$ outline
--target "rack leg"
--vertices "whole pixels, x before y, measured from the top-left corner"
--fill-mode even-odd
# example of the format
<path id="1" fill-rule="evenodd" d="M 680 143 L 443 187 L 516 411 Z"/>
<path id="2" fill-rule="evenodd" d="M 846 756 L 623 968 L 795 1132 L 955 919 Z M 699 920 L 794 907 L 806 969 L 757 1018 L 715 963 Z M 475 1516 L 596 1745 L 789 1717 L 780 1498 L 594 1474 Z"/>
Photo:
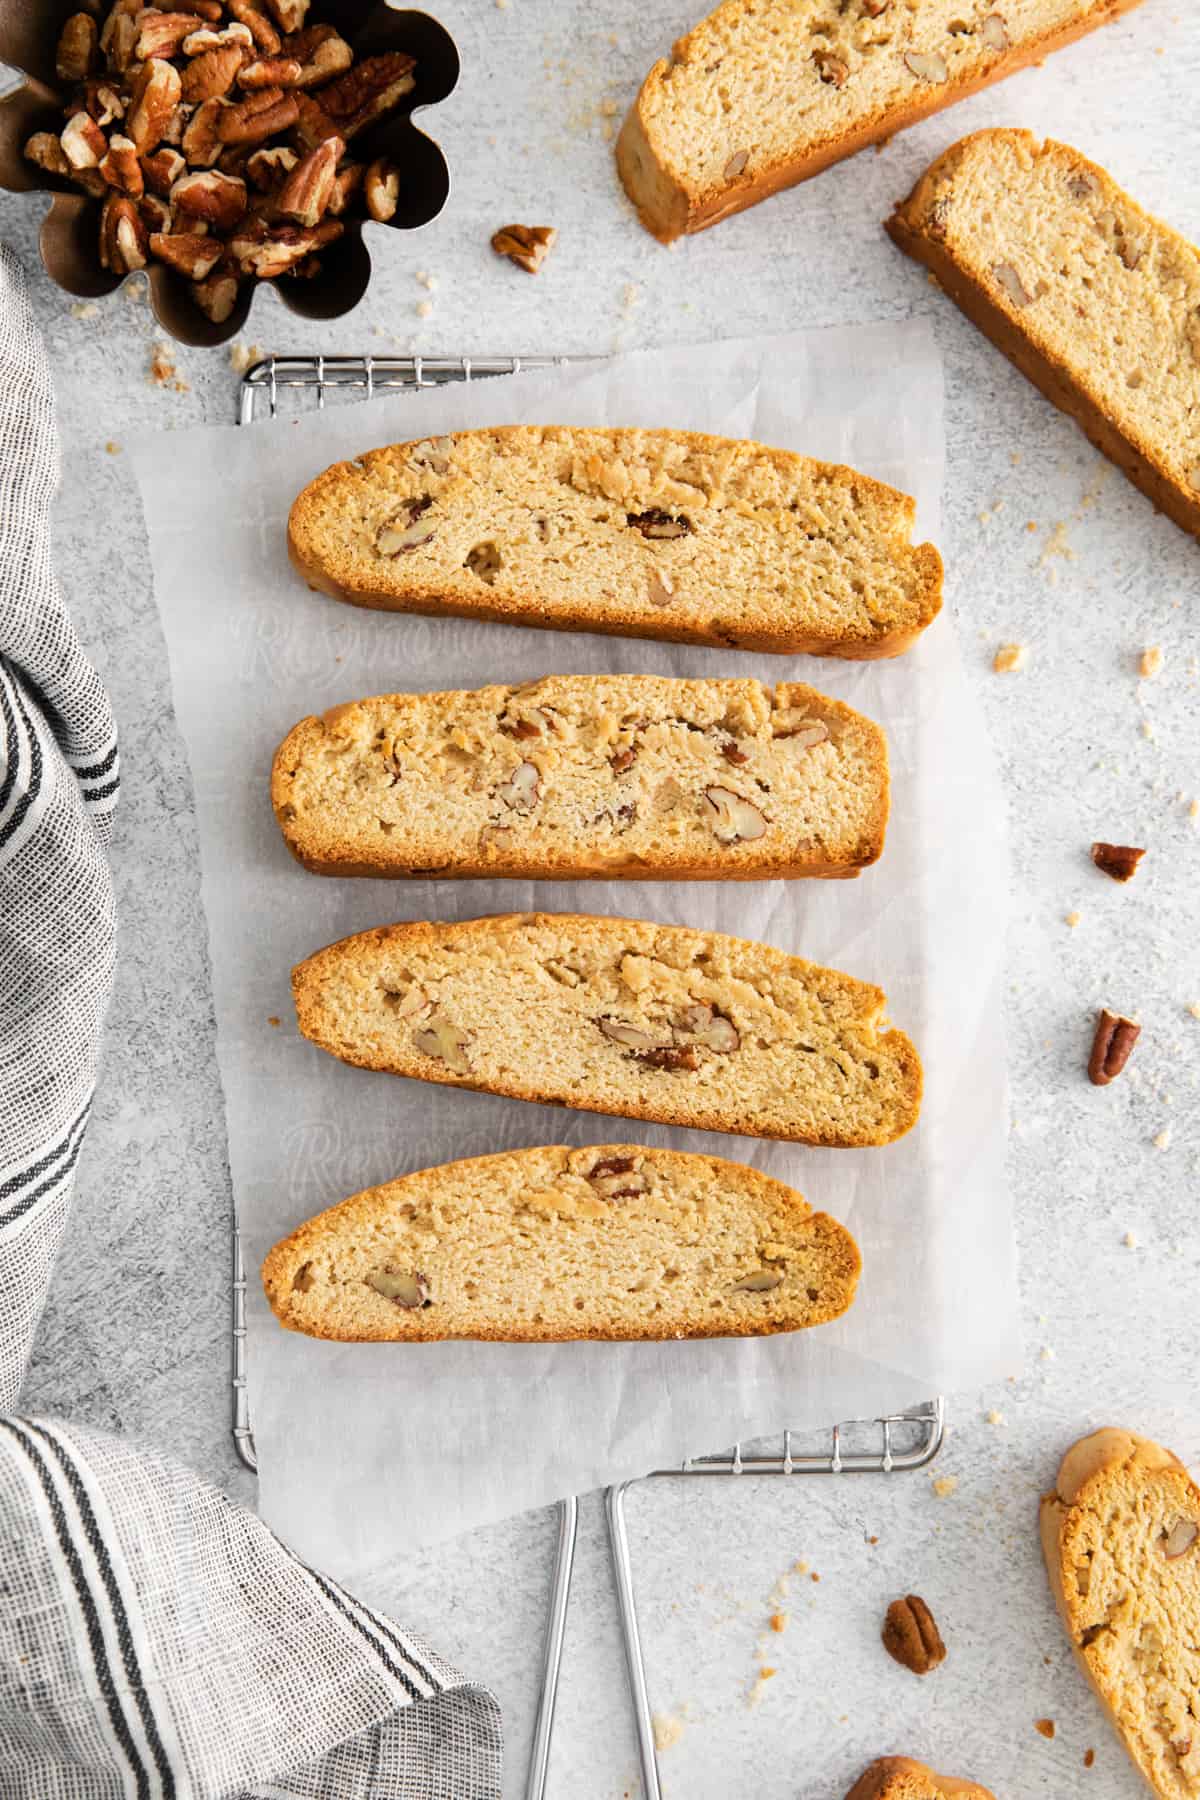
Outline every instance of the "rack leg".
<path id="1" fill-rule="evenodd" d="M 569 1599 L 578 1522 L 578 1501 L 573 1496 L 558 1503 L 559 1535 L 549 1603 L 543 1654 L 542 1674 L 526 1790 L 526 1800 L 544 1800 L 545 1794 Z"/>
<path id="2" fill-rule="evenodd" d="M 625 1515 L 625 1495 L 630 1482 L 606 1489 L 605 1505 L 615 1586 L 617 1594 L 630 1690 L 636 1728 L 645 1800 L 662 1800 L 662 1795 L 636 1607 L 631 1558 Z"/>

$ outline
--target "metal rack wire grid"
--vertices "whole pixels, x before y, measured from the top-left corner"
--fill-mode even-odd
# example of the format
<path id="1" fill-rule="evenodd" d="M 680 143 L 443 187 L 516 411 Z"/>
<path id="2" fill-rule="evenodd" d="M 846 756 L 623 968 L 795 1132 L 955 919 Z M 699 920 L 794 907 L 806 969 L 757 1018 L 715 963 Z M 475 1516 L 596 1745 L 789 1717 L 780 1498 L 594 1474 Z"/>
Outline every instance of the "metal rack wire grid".
<path id="1" fill-rule="evenodd" d="M 321 410 L 328 404 L 535 371 L 586 366 L 604 359 L 584 356 L 382 357 L 378 356 L 268 356 L 246 371 L 240 384 L 238 418 L 242 425 L 277 416 L 284 396 L 303 408 Z M 939 1398 L 884 1417 L 839 1423 L 821 1433 L 783 1432 L 781 1439 L 690 1459 L 679 1467 L 651 1471 L 646 1479 L 877 1474 L 892 1475 L 924 1468 L 938 1455 L 944 1437 L 944 1402 Z M 662 1800 L 647 1680 L 637 1616 L 636 1593 L 626 1511 L 627 1496 L 636 1481 L 610 1486 L 604 1500 L 645 1800 Z M 559 1502 L 557 1544 L 543 1647 L 543 1666 L 526 1789 L 526 1800 L 545 1800 L 578 1520 L 578 1502 L 572 1498 Z M 232 1228 L 233 1270 L 232 1370 L 234 1446 L 241 1461 L 253 1471 L 257 1466 L 246 1379 L 246 1282 L 241 1237 L 235 1213 Z"/>

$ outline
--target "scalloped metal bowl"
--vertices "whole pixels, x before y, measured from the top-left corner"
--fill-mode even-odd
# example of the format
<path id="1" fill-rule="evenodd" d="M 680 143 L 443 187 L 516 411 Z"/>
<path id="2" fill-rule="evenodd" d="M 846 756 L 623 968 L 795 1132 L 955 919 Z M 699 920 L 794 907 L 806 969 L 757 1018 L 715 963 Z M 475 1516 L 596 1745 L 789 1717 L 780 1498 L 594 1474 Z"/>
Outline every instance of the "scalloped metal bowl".
<path id="1" fill-rule="evenodd" d="M 62 92 L 55 71 L 55 52 L 63 21 L 79 7 L 79 0 L 0 0 L 0 60 L 24 74 L 25 84 L 0 103 L 0 186 L 12 192 L 44 191 L 55 195 L 39 236 L 43 264 L 54 281 L 67 292 L 85 299 L 105 295 L 120 286 L 123 279 L 102 268 L 99 259 L 99 204 L 65 180 L 48 175 L 25 160 L 22 146 L 35 131 L 62 129 Z M 358 56 L 399 50 L 415 57 L 414 88 L 397 110 L 355 138 L 355 156 L 366 161 L 385 155 L 402 171 L 398 210 L 386 229 L 414 230 L 432 221 L 441 211 L 449 194 L 450 175 L 440 147 L 415 126 L 411 114 L 446 98 L 456 86 L 460 63 L 454 40 L 438 22 L 422 12 L 394 10 L 380 0 L 315 0 L 309 22 L 334 21 Z M 350 311 L 364 295 L 370 281 L 371 259 L 362 235 L 363 219 L 346 217 L 344 234 L 322 254 L 322 271 L 311 280 L 245 281 L 232 317 L 218 326 L 193 303 L 185 280 L 176 272 L 152 261 L 147 270 L 153 314 L 166 333 L 185 345 L 206 346 L 226 342 L 242 330 L 259 286 L 274 286 L 288 309 L 304 319 L 331 319 Z"/>

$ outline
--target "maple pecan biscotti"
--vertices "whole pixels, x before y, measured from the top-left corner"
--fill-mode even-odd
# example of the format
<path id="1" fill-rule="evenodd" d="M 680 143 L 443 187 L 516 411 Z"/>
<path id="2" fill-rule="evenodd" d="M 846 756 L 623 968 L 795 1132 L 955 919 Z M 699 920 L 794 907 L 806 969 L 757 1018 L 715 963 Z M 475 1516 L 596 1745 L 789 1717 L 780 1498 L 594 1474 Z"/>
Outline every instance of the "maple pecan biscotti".
<path id="1" fill-rule="evenodd" d="M 357 934 L 315 953 L 292 972 L 299 1029 L 321 1048 L 356 1066 L 543 1102 L 679 1125 L 840 1147 L 883 1145 L 905 1134 L 919 1115 L 922 1075 L 916 1051 L 902 1032 L 880 1028 L 886 996 L 876 987 L 756 942 L 692 929 L 589 915 L 512 914 L 460 922 L 399 924 Z"/>
<path id="2" fill-rule="evenodd" d="M 916 506 L 909 497 L 852 470 L 746 441 L 672 431 L 546 426 L 476 430 L 379 449 L 325 471 L 295 501 L 289 523 L 289 553 L 310 586 L 360 606 L 785 653 L 809 652 L 857 659 L 893 655 L 907 648 L 941 609 L 942 564 L 933 545 L 911 545 Z"/>
<path id="3" fill-rule="evenodd" d="M 850 708 L 798 683 L 767 689 L 754 680 L 676 680 L 646 676 L 552 676 L 524 687 L 374 697 L 301 721 L 275 755 L 271 797 L 285 840 L 298 861 L 318 873 L 376 876 L 436 873 L 441 876 L 743 878 L 854 875 L 881 854 L 888 805 L 887 752 L 883 731 Z"/>
<path id="4" fill-rule="evenodd" d="M 1200 251 L 1136 204 L 1106 172 L 1067 145 L 1004 129 L 979 132 L 952 147 L 932 165 L 887 224 L 899 247 L 927 266 L 962 309 L 1053 403 L 1073 416 L 1096 446 L 1182 528 L 1200 536 Z"/>
<path id="5" fill-rule="evenodd" d="M 1138 0 L 952 0 L 727 0 L 675 44 L 670 58 L 654 64 L 622 128 L 616 149 L 619 174 L 646 228 L 666 243 L 705 227 L 809 176 L 1043 57 L 1133 8 Z"/>
<path id="6" fill-rule="evenodd" d="M 551 1146 L 499 1153 L 424 1170 L 360 1193 L 310 1220 L 270 1252 L 262 1270 L 267 1296 L 282 1325 L 312 1336 L 347 1341 L 468 1338 L 531 1341 L 748 1336 L 808 1328 L 837 1318 L 852 1302 L 861 1264 L 856 1243 L 841 1224 L 811 1209 L 796 1191 L 755 1170 L 713 1157 L 619 1144 L 574 1148 Z"/>
<path id="7" fill-rule="evenodd" d="M 1160 1800 L 1196 1800 L 1200 1785 L 1200 1489 L 1178 1457 L 1150 1441 L 1123 1430 L 1105 1428 L 1078 1441 L 1062 1459 L 1054 1490 L 1041 1501 L 1041 1538 L 1052 1589 L 1078 1660 L 1143 1777 Z"/>
<path id="8" fill-rule="evenodd" d="M 846 1800 L 995 1800 L 990 1791 L 971 1781 L 939 1775 L 925 1765 L 905 1757 L 887 1757 L 871 1765 L 847 1795 Z"/>

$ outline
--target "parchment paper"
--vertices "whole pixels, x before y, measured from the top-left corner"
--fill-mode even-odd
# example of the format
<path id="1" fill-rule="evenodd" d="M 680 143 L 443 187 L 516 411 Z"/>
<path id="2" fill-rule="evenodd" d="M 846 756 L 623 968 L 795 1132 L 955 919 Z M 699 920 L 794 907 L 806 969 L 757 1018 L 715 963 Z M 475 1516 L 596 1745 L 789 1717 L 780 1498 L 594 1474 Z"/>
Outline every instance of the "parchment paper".
<path id="1" fill-rule="evenodd" d="M 744 436 L 847 462 L 918 495 L 921 534 L 936 537 L 943 462 L 941 367 L 927 327 L 917 322 L 631 355 L 582 373 L 505 378 L 240 429 L 180 431 L 131 447 L 142 487 L 178 713 L 195 777 L 230 1156 L 250 1275 L 248 1362 L 264 1516 L 307 1558 L 346 1577 L 411 1545 L 770 1430 L 823 1425 L 976 1385 L 1014 1368 L 1017 1354 L 1011 1218 L 1004 1173 L 1006 1106 L 1000 979 L 1008 898 L 1002 795 L 946 614 L 902 660 L 853 666 L 366 612 L 308 592 L 286 563 L 283 527 L 295 492 L 330 461 L 381 443 L 474 425 L 520 422 L 664 424 Z M 855 882 L 720 884 L 333 881 L 303 873 L 282 847 L 266 788 L 273 749 L 297 718 L 361 694 L 523 680 L 557 670 L 808 679 L 885 723 L 890 738 L 894 803 L 884 860 Z M 846 969 L 887 989 L 892 1017 L 916 1039 L 926 1066 L 927 1098 L 917 1131 L 885 1150 L 841 1153 L 649 1126 L 409 1082 L 344 1067 L 297 1036 L 289 993 L 290 965 L 330 939 L 384 921 L 531 908 L 606 912 L 735 931 Z M 764 1340 L 612 1346 L 333 1346 L 281 1332 L 270 1317 L 255 1272 L 269 1245 L 315 1211 L 365 1186 L 417 1167 L 505 1147 L 616 1138 L 712 1152 L 761 1165 L 846 1222 L 862 1244 L 865 1266 L 858 1301 L 844 1320 L 814 1333 Z"/>

